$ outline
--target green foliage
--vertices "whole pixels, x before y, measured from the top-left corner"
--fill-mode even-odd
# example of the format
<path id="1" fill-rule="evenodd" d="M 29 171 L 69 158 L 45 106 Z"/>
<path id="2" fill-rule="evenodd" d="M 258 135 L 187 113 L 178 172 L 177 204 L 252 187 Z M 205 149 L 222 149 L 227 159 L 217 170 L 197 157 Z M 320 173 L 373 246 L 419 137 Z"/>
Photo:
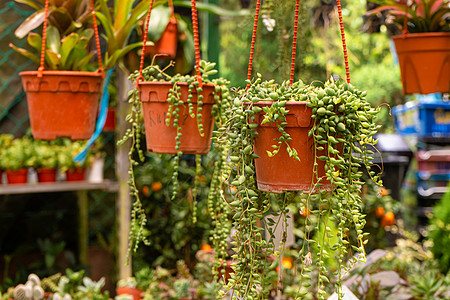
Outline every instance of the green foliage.
<path id="1" fill-rule="evenodd" d="M 94 69 L 91 59 L 95 53 L 89 52 L 89 43 L 94 33 L 93 29 L 87 29 L 86 24 L 91 16 L 91 9 L 88 4 L 88 1 L 78 0 L 70 0 L 68 1 L 54 1 L 49 4 L 47 35 L 46 47 L 44 60 L 46 70 L 55 70 L 90 71 Z M 17 28 L 15 33 L 17 37 L 22 38 L 26 36 L 28 43 L 33 50 L 19 48 L 12 44 L 9 45 L 16 51 L 38 64 L 40 63 L 42 39 L 41 35 L 32 31 L 41 25 L 44 21 L 44 9 L 42 1 L 33 0 L 27 1 L 23 1 L 17 0 L 17 2 L 24 3 L 36 11 Z"/>
<path id="2" fill-rule="evenodd" d="M 179 189 L 179 184 L 178 179 L 180 158 L 183 153 L 180 150 L 181 129 L 180 114 L 181 110 L 188 109 L 189 117 L 197 119 L 198 128 L 200 135 L 204 135 L 202 120 L 202 110 L 203 100 L 202 89 L 199 85 L 199 81 L 196 75 L 185 75 L 177 74 L 173 76 L 168 75 L 165 71 L 172 63 L 166 68 L 162 70 L 153 63 L 142 71 L 143 81 L 158 82 L 170 82 L 173 86 L 169 91 L 166 101 L 170 104 L 165 121 L 167 126 L 173 126 L 177 129 L 175 150 L 177 153 L 173 160 L 173 171 L 172 175 L 173 187 L 172 200 L 177 197 Z M 118 143 L 119 145 L 131 139 L 131 148 L 129 152 L 130 166 L 129 174 L 130 176 L 129 184 L 131 189 L 131 193 L 136 200 L 134 206 L 133 205 L 130 244 L 130 250 L 136 251 L 139 243 L 146 240 L 143 234 L 145 225 L 147 221 L 139 195 L 139 191 L 136 186 L 134 172 L 134 167 L 140 163 L 132 156 L 136 153 L 139 161 L 144 161 L 144 153 L 140 145 L 143 132 L 141 104 L 139 98 L 139 92 L 137 88 L 129 92 L 129 102 L 131 105 L 131 110 L 126 119 L 131 124 L 131 129 L 127 130 L 124 136 Z M 215 85 L 215 90 L 213 94 L 215 103 L 212 109 L 212 116 L 216 125 L 220 126 L 224 121 L 226 109 L 229 107 L 230 95 L 228 87 L 228 81 L 222 78 L 209 80 L 208 76 L 216 74 L 215 63 L 209 63 L 201 60 L 200 65 L 200 71 L 203 83 L 211 83 Z M 176 83 L 186 83 L 189 85 L 188 96 L 185 104 L 181 96 L 180 88 Z M 197 192 L 196 188 L 200 169 L 200 157 L 198 154 L 196 160 L 197 169 L 193 192 L 193 197 L 195 200 Z M 194 89 L 198 93 L 197 100 L 197 108 L 194 112 L 194 107 L 191 101 Z M 136 87 L 136 85 L 139 75 L 139 71 L 136 71 L 130 75 L 130 79 Z M 195 221 L 195 206 L 193 220 Z"/>
<path id="3" fill-rule="evenodd" d="M 444 273 L 449 273 L 450 267 L 450 254 L 448 250 L 450 247 L 450 188 L 447 191 L 439 202 L 433 209 L 433 216 L 430 222 L 429 234 L 428 238 L 433 242 L 433 245 L 430 250 L 431 250 L 434 256 L 439 262 L 439 266 L 440 270 Z"/>
<path id="4" fill-rule="evenodd" d="M 24 168 L 33 167 L 33 152 L 32 147 L 33 143 L 31 139 L 26 137 L 19 139 L 15 139 L 11 140 L 7 137 L 3 139 L 3 145 L 0 151 L 0 169 L 7 170 L 18 170 Z"/>

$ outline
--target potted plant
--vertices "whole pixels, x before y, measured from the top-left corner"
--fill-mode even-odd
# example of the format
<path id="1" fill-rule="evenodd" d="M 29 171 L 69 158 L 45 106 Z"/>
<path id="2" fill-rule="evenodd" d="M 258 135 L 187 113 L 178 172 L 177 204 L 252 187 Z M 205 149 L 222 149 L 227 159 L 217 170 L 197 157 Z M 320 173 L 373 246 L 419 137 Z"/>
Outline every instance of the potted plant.
<path id="1" fill-rule="evenodd" d="M 5 172 L 8 184 L 23 184 L 27 182 L 28 174 L 28 168 L 33 165 L 32 148 L 32 143 L 31 139 L 25 137 L 21 139 L 13 139 L 9 144 L 5 144 L 1 152 L 0 160 L 0 164 Z"/>
<path id="2" fill-rule="evenodd" d="M 305 216 L 305 225 L 317 219 L 314 231 L 331 226 L 328 219 L 333 220 L 336 231 L 323 231 L 314 238 L 305 238 L 299 256 L 303 288 L 299 289 L 298 296 L 304 296 L 312 270 L 311 263 L 313 258 L 318 268 L 318 296 L 324 298 L 324 285 L 328 281 L 326 260 L 332 247 L 339 267 L 336 276 L 341 278 L 345 263 L 348 258 L 351 265 L 360 259 L 364 261 L 364 216 L 359 208 L 361 201 L 360 190 L 363 183 L 360 179 L 362 175 L 361 166 L 370 170 L 372 153 L 368 148 L 377 142 L 372 137 L 378 130 L 374 120 L 379 109 L 372 108 L 365 98 L 365 93 L 344 82 L 331 79 L 324 84 L 317 82 L 308 85 L 300 81 L 291 83 L 285 82 L 279 85 L 271 81 L 263 81 L 260 74 L 250 83 L 248 89 L 241 91 L 235 99 L 227 122 L 218 131 L 217 143 L 228 145 L 229 165 L 222 177 L 227 179 L 228 186 L 233 187 L 232 197 L 227 204 L 234 222 L 233 271 L 225 289 L 232 289 L 240 297 L 264 297 L 271 289 L 270 277 L 273 263 L 267 258 L 273 255 L 278 259 L 284 250 L 284 242 L 275 246 L 273 232 L 269 227 L 286 226 L 290 204 L 302 201 L 305 211 L 311 212 Z M 274 185 L 275 189 L 267 188 L 267 180 L 261 186 L 259 173 L 261 168 L 278 170 L 274 177 L 284 180 Z M 265 225 L 260 222 L 269 213 L 280 217 L 277 223 L 270 217 Z M 214 248 L 223 253 L 221 239 L 213 239 Z M 346 235 L 350 228 L 356 232 L 355 239 L 350 241 Z M 264 131 L 269 131 L 268 146 L 262 143 Z M 374 171 L 369 171 L 370 176 L 378 184 L 382 184 Z M 262 230 L 269 230 L 269 240 L 263 239 Z M 340 240 L 335 244 L 327 245 L 332 236 Z M 301 134 L 297 135 L 293 127 L 300 127 Z M 297 183 L 286 183 L 296 176 Z M 262 285 L 259 291 L 255 288 L 255 282 Z M 353 251 L 359 253 L 354 257 L 348 256 Z M 304 193 L 299 195 L 291 190 L 300 190 Z M 262 166 L 267 161 L 271 166 Z M 298 176 L 295 172 L 303 174 Z"/>
<path id="3" fill-rule="evenodd" d="M 95 30 L 79 27 L 86 22 L 90 14 L 96 8 L 87 6 L 87 1 L 77 0 L 70 1 L 54 2 L 49 8 L 42 8 L 42 3 L 38 1 L 26 2 L 30 6 L 38 11 L 24 21 L 16 32 L 16 36 L 23 37 L 28 35 L 27 39 L 30 46 L 40 54 L 41 58 L 29 51 L 11 45 L 14 49 L 40 65 L 38 71 L 26 71 L 20 73 L 25 91 L 27 96 L 31 127 L 33 135 L 36 139 L 44 139 L 51 140 L 57 137 L 70 137 L 74 139 L 88 139 L 92 134 L 94 130 L 98 104 L 98 99 L 104 74 L 102 67 L 99 39 L 96 25 L 95 14 L 93 14 Z M 90 61 L 94 54 L 89 51 L 89 42 L 94 33 L 96 38 L 98 62 L 98 71 L 94 71 Z M 30 31 L 36 27 L 43 23 L 43 36 Z"/>
<path id="4" fill-rule="evenodd" d="M 2 184 L 2 171 L 4 170 L 4 166 L 2 165 L 3 161 L 1 158 L 2 156 L 2 150 L 9 146 L 14 138 L 14 136 L 10 134 L 1 134 L 0 137 L 0 184 Z"/>
<path id="5" fill-rule="evenodd" d="M 366 14 L 375 14 L 386 11 L 392 16 L 396 25 L 402 29 L 402 34 L 393 37 L 399 61 L 401 73 L 404 94 L 420 93 L 425 94 L 439 92 L 444 93 L 448 93 L 450 89 L 450 6 L 449 0 L 422 0 L 414 1 L 392 0 L 376 0 L 372 1 L 382 5 Z"/>
<path id="6" fill-rule="evenodd" d="M 47 142 L 48 141 L 35 140 L 33 144 L 33 154 L 34 158 L 33 162 L 33 166 L 36 170 L 38 179 L 38 182 L 56 182 L 56 177 L 58 165 L 58 160 L 59 152 L 61 147 L 57 145 Z"/>
<path id="7" fill-rule="evenodd" d="M 131 295 L 133 300 L 138 300 L 142 299 L 142 297 L 143 291 L 137 288 L 137 282 L 135 278 L 134 277 L 130 277 L 126 279 L 119 280 L 117 284 L 116 293 L 118 295 Z"/>
<path id="8" fill-rule="evenodd" d="M 84 181 L 86 177 L 86 168 L 90 165 L 91 161 L 91 153 L 89 150 L 85 160 L 81 163 L 76 162 L 72 159 L 83 150 L 86 142 L 84 141 L 72 141 L 66 138 L 61 141 L 62 147 L 59 153 L 58 160 L 61 172 L 66 173 L 66 181 Z"/>

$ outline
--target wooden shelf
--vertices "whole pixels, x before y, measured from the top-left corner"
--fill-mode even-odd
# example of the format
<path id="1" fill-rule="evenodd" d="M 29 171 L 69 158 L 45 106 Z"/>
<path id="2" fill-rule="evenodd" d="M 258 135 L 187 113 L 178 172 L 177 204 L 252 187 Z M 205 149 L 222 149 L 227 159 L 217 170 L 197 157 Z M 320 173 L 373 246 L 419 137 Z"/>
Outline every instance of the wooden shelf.
<path id="1" fill-rule="evenodd" d="M 98 190 L 105 190 L 109 192 L 117 192 L 119 187 L 117 182 L 109 180 L 104 180 L 103 182 L 97 183 L 83 181 L 79 182 L 66 182 L 44 183 L 15 184 L 13 185 L 0 185 L 0 195 L 15 194 L 44 193 L 57 192 L 75 191 Z"/>

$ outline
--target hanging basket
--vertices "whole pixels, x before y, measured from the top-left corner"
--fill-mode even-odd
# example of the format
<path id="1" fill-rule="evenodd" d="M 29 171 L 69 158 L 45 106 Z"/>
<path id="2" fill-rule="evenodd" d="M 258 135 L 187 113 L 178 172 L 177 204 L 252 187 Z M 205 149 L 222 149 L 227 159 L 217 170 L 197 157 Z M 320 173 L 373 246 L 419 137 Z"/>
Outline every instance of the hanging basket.
<path id="1" fill-rule="evenodd" d="M 98 61 L 98 72 L 72 71 L 51 71 L 45 70 L 45 54 L 47 35 L 49 0 L 45 0 L 43 29 L 41 47 L 40 66 L 37 71 L 27 71 L 19 73 L 22 78 L 23 87 L 27 97 L 31 128 L 32 133 L 35 139 L 53 140 L 59 137 L 68 137 L 74 140 L 90 138 L 94 131 L 102 80 L 104 76 L 101 56 L 99 35 L 97 25 L 94 1 L 90 1 L 91 6 Z"/>
<path id="2" fill-rule="evenodd" d="M 102 80 L 102 74 L 97 72 L 59 71 L 44 71 L 42 77 L 38 77 L 38 71 L 26 71 L 19 74 L 21 76 L 24 89 L 27 94 L 27 99 L 32 133 L 35 139 L 53 140 L 59 137 L 69 137 L 74 140 L 81 139 L 89 139 L 94 131 Z"/>
<path id="3" fill-rule="evenodd" d="M 177 52 L 178 36 L 178 27 L 176 18 L 173 16 L 171 16 L 168 24 L 161 36 L 159 40 L 155 43 L 154 50 L 155 54 L 162 54 L 167 56 L 167 58 L 175 58 Z"/>
<path id="4" fill-rule="evenodd" d="M 146 138 L 148 151 L 158 153 L 177 154 L 177 150 L 175 150 L 176 143 L 177 129 L 173 125 L 173 120 L 169 126 L 166 125 L 166 116 L 170 105 L 167 101 L 169 90 L 173 88 L 173 84 L 169 82 L 139 82 L 138 89 L 143 111 Z M 188 113 L 188 108 L 187 101 L 189 93 L 189 84 L 185 83 L 176 83 L 180 87 L 181 98 L 185 104 L 184 111 L 182 107 L 180 114 L 181 131 L 182 135 L 180 141 L 180 151 L 185 154 L 206 154 L 210 151 L 213 126 L 213 119 L 211 115 L 212 109 L 214 102 L 214 95 L 215 87 L 211 84 L 204 84 L 202 93 L 203 97 L 202 112 L 203 117 L 202 120 L 204 135 L 200 135 L 196 118 L 191 118 Z M 192 97 L 191 101 L 195 112 L 197 109 L 197 91 L 192 91 Z"/>
<path id="5" fill-rule="evenodd" d="M 297 150 L 300 161 L 288 155 L 285 143 L 274 157 L 267 156 L 267 151 L 273 151 L 274 140 L 281 136 L 276 123 L 266 123 L 255 128 L 259 134 L 255 136 L 254 149 L 255 154 L 259 156 L 255 161 L 255 165 L 258 189 L 266 192 L 281 193 L 284 191 L 316 191 L 314 178 L 315 147 L 313 139 L 307 135 L 313 126 L 312 113 L 311 108 L 307 107 L 306 102 L 288 102 L 285 107 L 289 112 L 286 116 L 287 123 L 285 130 L 292 139 L 290 146 Z M 318 160 L 317 177 L 324 177 L 325 173 L 324 169 L 325 163 Z M 332 190 L 332 186 L 329 181 L 321 181 L 320 190 Z M 262 101 L 253 105 L 263 108 L 272 106 L 272 102 L 268 101 Z M 260 125 L 264 117 L 264 112 L 262 111 L 256 115 L 255 121 Z M 317 153 L 317 156 L 326 155 L 325 150 Z"/>
<path id="6" fill-rule="evenodd" d="M 411 94 L 415 93 L 426 94 L 439 92 L 447 94 L 450 90 L 450 33 L 440 32 L 430 33 L 406 34 L 393 37 L 398 57 L 404 94 Z"/>

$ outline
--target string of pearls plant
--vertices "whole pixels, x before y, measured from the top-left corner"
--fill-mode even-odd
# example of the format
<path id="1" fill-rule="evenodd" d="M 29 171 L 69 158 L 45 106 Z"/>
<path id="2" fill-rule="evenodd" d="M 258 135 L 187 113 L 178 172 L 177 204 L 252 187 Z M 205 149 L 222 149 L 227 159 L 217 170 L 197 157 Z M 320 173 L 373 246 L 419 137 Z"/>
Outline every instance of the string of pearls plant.
<path id="1" fill-rule="evenodd" d="M 183 153 L 180 150 L 181 126 L 180 115 L 184 110 L 188 110 L 189 117 L 197 119 L 199 133 L 203 136 L 202 113 L 203 96 L 200 94 L 202 90 L 196 75 L 182 75 L 178 74 L 171 76 L 166 73 L 166 69 L 174 65 L 171 63 L 163 69 L 153 63 L 142 71 L 143 81 L 158 82 L 171 82 L 173 86 L 168 93 L 167 100 L 170 104 L 166 117 L 166 126 L 175 126 L 177 131 L 175 148 L 177 152 L 172 161 L 174 165 L 174 172 L 172 176 L 173 187 L 172 198 L 178 196 L 178 169 L 180 158 Z M 126 119 L 131 125 L 123 137 L 118 143 L 119 146 L 129 139 L 131 143 L 129 154 L 129 178 L 130 194 L 134 200 L 131 215 L 129 251 L 136 251 L 141 242 L 148 243 L 144 234 L 147 218 L 140 199 L 139 191 L 136 186 L 134 174 L 134 167 L 145 160 L 144 152 L 141 147 L 142 138 L 144 131 L 142 109 L 139 97 L 139 90 L 135 88 L 128 93 L 130 107 L 130 111 Z M 212 109 L 212 116 L 216 125 L 221 127 L 226 119 L 225 111 L 230 107 L 231 96 L 228 86 L 229 82 L 223 78 L 209 79 L 209 76 L 216 74 L 215 63 L 200 61 L 200 70 L 203 83 L 211 83 L 215 85 L 214 97 L 215 103 Z M 193 221 L 196 222 L 196 198 L 201 168 L 201 156 L 196 154 L 196 172 L 193 190 Z M 181 98 L 180 88 L 176 83 L 189 83 L 189 94 L 185 104 Z M 136 71 L 129 76 L 135 87 L 140 71 Z M 223 160 L 223 151 L 218 147 L 219 159 L 215 165 L 220 168 Z M 192 101 L 194 89 L 198 94 L 196 111 Z M 216 195 L 213 191 L 209 197 L 209 202 L 214 202 Z M 222 174 L 221 170 L 217 170 L 214 174 L 218 176 Z M 213 178 L 213 182 L 219 182 L 218 178 Z"/>
<path id="2" fill-rule="evenodd" d="M 364 247 L 366 235 L 363 231 L 365 221 L 361 209 L 360 187 L 364 184 L 360 179 L 365 168 L 375 184 L 382 185 L 381 181 L 372 169 L 372 148 L 377 142 L 373 137 L 379 127 L 375 121 L 379 109 L 372 108 L 365 98 L 365 93 L 344 82 L 331 79 L 325 83 L 315 82 L 306 86 L 301 80 L 290 85 L 288 81 L 278 85 L 271 81 L 263 81 L 259 73 L 254 81 L 248 81 L 249 86 L 247 90 L 240 91 L 234 99 L 232 107 L 227 113 L 227 120 L 216 132 L 215 146 L 227 150 L 229 156 L 221 176 L 231 191 L 231 200 L 221 196 L 221 208 L 231 214 L 235 231 L 233 238 L 233 274 L 218 296 L 223 297 L 227 291 L 232 291 L 234 299 L 266 299 L 273 285 L 274 269 L 278 263 L 277 258 L 283 254 L 286 235 L 285 230 L 281 245 L 274 245 L 273 228 L 287 223 L 288 205 L 300 201 L 307 212 L 305 222 L 306 229 L 297 260 L 301 285 L 298 290 L 297 299 L 303 299 L 306 294 L 315 291 L 318 299 L 326 299 L 326 286 L 334 283 L 336 292 L 342 298 L 342 277 L 356 262 L 366 260 Z M 254 162 L 258 158 L 253 149 L 254 139 L 257 134 L 255 116 L 263 109 L 253 104 L 260 101 L 273 101 L 271 106 L 263 108 L 264 118 L 262 122 L 275 123 L 280 134 L 279 138 L 274 140 L 273 151 L 268 151 L 267 155 L 275 156 L 285 144 L 290 156 L 302 161 L 302 153 L 297 153 L 295 148 L 290 146 L 292 138 L 285 130 L 287 110 L 286 105 L 289 101 L 305 101 L 312 110 L 313 125 L 308 134 L 314 141 L 315 149 L 314 178 L 310 192 L 287 192 L 276 194 L 258 191 Z M 219 242 L 223 228 L 219 228 L 215 245 L 216 252 L 224 255 L 224 244 Z M 338 262 L 338 270 L 330 270 L 325 261 L 333 256 Z M 325 161 L 325 176 L 319 178 L 318 171 L 319 161 Z M 331 192 L 319 191 L 325 181 L 330 182 L 333 188 Z M 263 220 L 269 213 L 281 216 L 277 221 L 270 219 Z M 269 239 L 263 238 L 268 233 Z"/>

